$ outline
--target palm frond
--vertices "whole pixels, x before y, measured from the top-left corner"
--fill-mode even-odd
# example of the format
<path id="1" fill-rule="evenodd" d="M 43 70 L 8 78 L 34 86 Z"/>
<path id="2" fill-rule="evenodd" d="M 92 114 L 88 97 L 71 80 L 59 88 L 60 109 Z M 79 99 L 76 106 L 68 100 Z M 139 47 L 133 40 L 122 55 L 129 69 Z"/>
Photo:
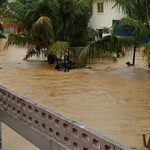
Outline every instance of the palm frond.
<path id="1" fill-rule="evenodd" d="M 69 43 L 68 42 L 56 41 L 58 42 L 55 42 L 49 47 L 48 51 L 48 55 L 51 54 L 55 55 L 57 58 L 63 58 L 61 57 L 65 56 L 66 52 L 70 51 L 69 50 Z"/>
<path id="2" fill-rule="evenodd" d="M 54 37 L 52 23 L 50 18 L 43 16 L 41 17 L 37 20 L 33 26 L 32 30 L 31 33 L 32 31 L 32 36 L 37 39 L 41 40 L 41 42 L 45 42 L 46 46 L 48 44 L 46 43 L 50 44 L 48 42 L 52 43 L 54 41 Z"/>
<path id="3" fill-rule="evenodd" d="M 144 39 L 145 34 L 149 34 L 150 33 L 149 29 L 145 25 L 140 22 L 142 21 L 136 20 L 132 18 L 126 17 L 128 18 L 123 18 L 113 25 L 112 32 L 112 41 L 114 36 L 115 38 L 115 34 L 118 27 L 121 26 L 127 25 L 133 28 L 133 31 L 132 32 L 134 32 L 132 36 L 132 38 L 134 38 L 136 39 L 131 41 L 135 43 L 134 44 L 138 45 L 142 43 Z M 132 31 L 128 31 L 130 32 Z M 128 35 L 127 37 L 129 37 Z"/>
<path id="4" fill-rule="evenodd" d="M 13 18 L 3 17 L 1 17 L 0 20 L 0 22 L 3 22 L 3 24 L 17 24 L 18 22 L 19 21 Z"/>
<path id="5" fill-rule="evenodd" d="M 3 12 L 3 17 L 13 18 L 18 20 L 22 20 L 23 18 L 22 19 L 24 12 L 24 6 L 20 1 L 16 0 L 8 3 L 6 8 L 5 9 L 4 14 Z"/>
<path id="6" fill-rule="evenodd" d="M 80 55 L 82 51 L 85 47 L 71 47 L 71 52 L 70 57 L 76 61 L 77 62 Z"/>
<path id="7" fill-rule="evenodd" d="M 8 3 L 8 6 L 11 10 L 12 11 L 18 14 L 19 16 L 19 11 L 22 10 L 23 6 L 24 7 L 23 3 L 19 2 L 21 1 L 16 0 L 10 3 Z"/>
<path id="8" fill-rule="evenodd" d="M 75 50 L 76 48 L 78 52 L 80 49 L 81 52 L 78 58 L 77 63 L 78 68 L 84 67 L 86 64 L 88 60 L 89 57 L 90 59 L 90 55 L 92 58 L 91 53 L 91 47 L 89 46 L 85 47 L 76 47 Z"/>
<path id="9" fill-rule="evenodd" d="M 143 56 L 147 58 L 147 62 L 150 63 L 150 42 L 149 42 L 144 49 L 143 54 L 145 55 Z"/>
<path id="10" fill-rule="evenodd" d="M 46 57 L 46 52 L 48 52 L 44 49 L 41 50 L 40 48 L 40 50 L 35 48 L 31 48 L 33 49 L 28 49 L 26 54 L 24 58 L 24 60 L 26 60 L 34 56 L 39 57 L 42 55 L 42 57 Z"/>
<path id="11" fill-rule="evenodd" d="M 120 37 L 117 37 L 118 41 L 118 44 L 125 48 L 127 48 L 132 47 L 135 43 L 135 37 L 133 36 L 124 36 Z"/>
<path id="12" fill-rule="evenodd" d="M 110 41 L 111 37 L 109 36 L 108 36 L 93 42 L 87 46 L 86 47 L 82 47 L 76 48 L 81 51 L 80 55 L 79 55 L 77 63 L 79 68 L 80 67 L 81 67 L 85 65 L 88 60 L 96 58 L 109 58 L 115 60 L 114 53 L 116 53 L 115 51 L 116 45 L 112 45 L 111 40 Z"/>
<path id="13" fill-rule="evenodd" d="M 150 1 L 148 0 L 115 0 L 116 3 L 114 7 L 115 7 L 115 6 L 124 11 L 126 15 L 137 20 L 139 20 L 143 23 L 150 27 Z"/>
<path id="14" fill-rule="evenodd" d="M 31 36 L 23 34 L 22 35 L 20 34 L 17 35 L 13 34 L 9 34 L 8 39 L 6 43 L 5 48 L 8 48 L 10 46 L 16 46 L 25 48 L 30 49 L 31 49 L 37 45 L 38 41 L 33 40 L 33 38 Z"/>
<path id="15" fill-rule="evenodd" d="M 0 40 L 2 38 L 6 38 L 0 31 Z"/>

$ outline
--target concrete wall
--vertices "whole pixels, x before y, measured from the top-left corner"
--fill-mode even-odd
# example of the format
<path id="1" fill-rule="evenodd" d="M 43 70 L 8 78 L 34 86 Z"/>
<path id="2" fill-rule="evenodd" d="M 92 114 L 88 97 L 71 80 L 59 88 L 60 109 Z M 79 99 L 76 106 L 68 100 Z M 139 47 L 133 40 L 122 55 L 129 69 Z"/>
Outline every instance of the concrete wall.
<path id="1" fill-rule="evenodd" d="M 97 1 L 95 0 L 93 3 L 93 14 L 91 19 L 89 25 L 90 26 L 96 29 L 101 29 L 105 27 L 106 27 L 110 28 L 112 25 L 112 20 L 118 20 L 124 17 L 125 16 L 123 12 L 117 8 L 116 7 L 114 8 L 112 7 L 116 4 L 115 3 L 114 1 L 110 2 L 104 2 L 104 12 L 102 13 L 98 13 L 97 10 L 97 2 L 101 2 L 101 0 L 97 0 Z"/>
<path id="2" fill-rule="evenodd" d="M 64 117 L 57 113 L 51 110 L 47 109 L 32 101 L 26 98 L 19 96 L 16 94 L 1 86 L 0 87 L 0 122 L 2 122 L 24 137 L 26 139 L 42 150 L 133 150 L 127 147 L 92 130 L 76 122 Z"/>
<path id="3" fill-rule="evenodd" d="M 44 150 L 67 150 L 67 148 L 63 145 L 54 139 L 49 137 L 45 134 L 42 132 L 38 130 L 37 130 L 31 126 L 28 125 L 19 120 L 16 119 L 12 117 L 6 113 L 0 110 L 0 121 L 1 121 L 11 128 L 12 129 L 23 137 L 30 142 L 39 148 L 39 149 Z M 0 149 L 1 150 L 1 147 Z"/>

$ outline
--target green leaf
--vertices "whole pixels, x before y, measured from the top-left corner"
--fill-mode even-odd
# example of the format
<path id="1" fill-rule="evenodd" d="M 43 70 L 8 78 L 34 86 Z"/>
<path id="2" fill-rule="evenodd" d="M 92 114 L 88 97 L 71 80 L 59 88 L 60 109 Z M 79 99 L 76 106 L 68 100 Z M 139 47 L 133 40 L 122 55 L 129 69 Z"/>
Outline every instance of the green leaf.
<path id="1" fill-rule="evenodd" d="M 146 46 L 143 52 L 145 58 L 146 56 L 147 58 L 147 62 L 150 63 L 150 41 Z"/>
<path id="2" fill-rule="evenodd" d="M 2 38 L 6 38 L 5 35 L 4 36 L 1 32 L 0 35 L 0 40 Z"/>
<path id="3" fill-rule="evenodd" d="M 33 27 L 31 32 L 33 37 L 38 39 L 42 41 L 40 42 L 45 42 L 45 44 L 49 41 L 52 43 L 54 40 L 53 28 L 52 26 L 51 19 L 47 17 L 43 16 L 41 17 L 37 20 L 33 26 Z"/>
<path id="4" fill-rule="evenodd" d="M 52 54 L 56 56 L 58 58 L 62 58 L 68 51 L 69 53 L 69 43 L 68 42 L 56 41 L 58 42 L 54 42 L 50 47 L 49 45 L 48 54 Z"/>

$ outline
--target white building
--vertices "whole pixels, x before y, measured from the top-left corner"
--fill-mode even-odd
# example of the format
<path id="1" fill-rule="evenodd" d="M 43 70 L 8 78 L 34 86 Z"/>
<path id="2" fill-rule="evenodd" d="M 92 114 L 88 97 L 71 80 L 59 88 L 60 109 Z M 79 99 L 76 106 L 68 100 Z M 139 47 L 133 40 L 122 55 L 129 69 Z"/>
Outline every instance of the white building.
<path id="1" fill-rule="evenodd" d="M 95 0 L 93 3 L 93 14 L 89 24 L 89 26 L 94 27 L 92 28 L 97 29 L 110 28 L 112 25 L 114 20 L 118 20 L 124 17 L 125 16 L 123 12 L 116 7 L 114 7 L 115 3 L 113 0 L 110 2 L 105 2 L 105 0 Z"/>

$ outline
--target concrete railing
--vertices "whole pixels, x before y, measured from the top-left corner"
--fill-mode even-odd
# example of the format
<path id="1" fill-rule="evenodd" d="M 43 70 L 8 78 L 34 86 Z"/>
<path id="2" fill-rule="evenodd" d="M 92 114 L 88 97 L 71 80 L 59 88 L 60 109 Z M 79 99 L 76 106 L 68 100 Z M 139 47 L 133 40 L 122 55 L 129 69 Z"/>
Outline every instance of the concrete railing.
<path id="1" fill-rule="evenodd" d="M 7 114 L 10 117 L 20 121 L 24 124 L 40 132 L 61 145 L 63 145 L 63 149 L 66 150 L 131 150 L 131 149 L 102 135 L 76 122 L 62 116 L 48 109 L 44 108 L 38 104 L 23 97 L 19 96 L 16 94 L 1 86 L 0 87 L 0 111 Z M 56 150 L 54 149 L 48 149 L 51 150 Z M 0 121 L 4 122 L 2 121 L 0 117 Z"/>

